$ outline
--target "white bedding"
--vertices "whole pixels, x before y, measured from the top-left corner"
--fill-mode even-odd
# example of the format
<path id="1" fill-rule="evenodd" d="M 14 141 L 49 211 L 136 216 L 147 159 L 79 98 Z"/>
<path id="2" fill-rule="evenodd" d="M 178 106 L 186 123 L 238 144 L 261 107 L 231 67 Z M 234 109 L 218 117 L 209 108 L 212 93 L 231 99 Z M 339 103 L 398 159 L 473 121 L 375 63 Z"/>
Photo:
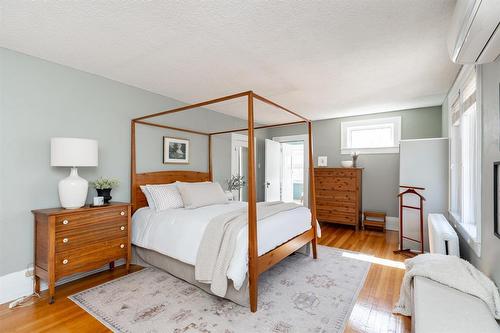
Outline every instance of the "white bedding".
<path id="1" fill-rule="evenodd" d="M 247 203 L 241 202 L 231 202 L 227 204 L 214 205 L 193 209 L 186 209 L 182 208 L 170 209 L 158 212 L 148 207 L 137 210 L 132 217 L 132 244 L 155 251 L 194 266 L 196 261 L 197 253 L 205 228 L 212 218 L 220 214 L 245 207 Z M 292 238 L 306 231 L 311 227 L 310 220 L 311 216 L 308 208 L 301 207 L 287 211 L 275 215 L 258 222 L 258 255 L 264 254 Z M 237 290 L 242 286 L 247 272 L 248 248 L 247 227 L 238 234 L 238 245 L 232 259 L 226 276 L 233 281 L 234 286 Z"/>

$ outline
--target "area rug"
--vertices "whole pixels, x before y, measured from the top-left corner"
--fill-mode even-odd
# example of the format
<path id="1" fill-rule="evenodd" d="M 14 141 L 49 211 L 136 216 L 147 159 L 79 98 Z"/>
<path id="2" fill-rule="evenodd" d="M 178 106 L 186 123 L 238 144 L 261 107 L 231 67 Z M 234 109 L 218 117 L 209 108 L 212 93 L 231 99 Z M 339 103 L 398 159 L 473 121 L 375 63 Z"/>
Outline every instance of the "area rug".
<path id="1" fill-rule="evenodd" d="M 258 311 L 252 314 L 248 308 L 211 295 L 188 283 L 158 269 L 147 268 L 73 295 L 69 298 L 114 332 L 215 332 L 228 333 L 271 332 L 275 333 L 308 332 L 320 333 L 325 332 L 342 332 L 349 317 L 359 292 L 364 284 L 370 263 L 343 256 L 346 251 L 329 247 L 319 246 L 319 260 L 299 254 L 292 255 L 260 276 L 259 285 Z"/>

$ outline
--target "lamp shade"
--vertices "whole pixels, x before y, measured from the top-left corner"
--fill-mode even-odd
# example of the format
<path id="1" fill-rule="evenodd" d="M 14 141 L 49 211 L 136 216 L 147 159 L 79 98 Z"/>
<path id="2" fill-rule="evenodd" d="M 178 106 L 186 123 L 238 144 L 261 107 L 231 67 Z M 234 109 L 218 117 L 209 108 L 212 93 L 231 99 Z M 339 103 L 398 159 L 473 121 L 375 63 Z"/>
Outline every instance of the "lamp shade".
<path id="1" fill-rule="evenodd" d="M 93 167 L 98 166 L 98 144 L 97 140 L 77 138 L 51 138 L 51 166 L 74 167 Z"/>

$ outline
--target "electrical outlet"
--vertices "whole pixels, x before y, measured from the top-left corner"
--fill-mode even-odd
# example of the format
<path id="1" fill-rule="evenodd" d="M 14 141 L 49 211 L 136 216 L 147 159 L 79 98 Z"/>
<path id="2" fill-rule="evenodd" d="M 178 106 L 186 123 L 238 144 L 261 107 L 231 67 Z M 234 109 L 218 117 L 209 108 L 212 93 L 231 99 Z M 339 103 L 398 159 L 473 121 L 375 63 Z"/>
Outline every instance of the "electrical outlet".
<path id="1" fill-rule="evenodd" d="M 25 275 L 26 277 L 30 277 L 34 275 L 34 271 L 33 269 L 29 269 L 25 271 Z"/>

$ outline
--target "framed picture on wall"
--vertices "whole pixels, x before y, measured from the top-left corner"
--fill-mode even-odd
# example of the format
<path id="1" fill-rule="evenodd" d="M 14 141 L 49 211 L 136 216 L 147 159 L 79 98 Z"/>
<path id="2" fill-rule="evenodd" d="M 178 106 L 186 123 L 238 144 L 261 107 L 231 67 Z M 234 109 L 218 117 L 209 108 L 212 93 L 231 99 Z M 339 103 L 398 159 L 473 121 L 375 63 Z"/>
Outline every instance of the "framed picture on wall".
<path id="1" fill-rule="evenodd" d="M 168 137 L 163 137 L 163 164 L 189 164 L 189 140 L 180 138 Z"/>
<path id="2" fill-rule="evenodd" d="M 494 234 L 498 237 L 500 238 L 500 202 L 499 204 L 500 196 L 499 171 L 500 166 L 500 162 L 494 162 L 494 191 L 493 195 L 494 203 Z"/>

